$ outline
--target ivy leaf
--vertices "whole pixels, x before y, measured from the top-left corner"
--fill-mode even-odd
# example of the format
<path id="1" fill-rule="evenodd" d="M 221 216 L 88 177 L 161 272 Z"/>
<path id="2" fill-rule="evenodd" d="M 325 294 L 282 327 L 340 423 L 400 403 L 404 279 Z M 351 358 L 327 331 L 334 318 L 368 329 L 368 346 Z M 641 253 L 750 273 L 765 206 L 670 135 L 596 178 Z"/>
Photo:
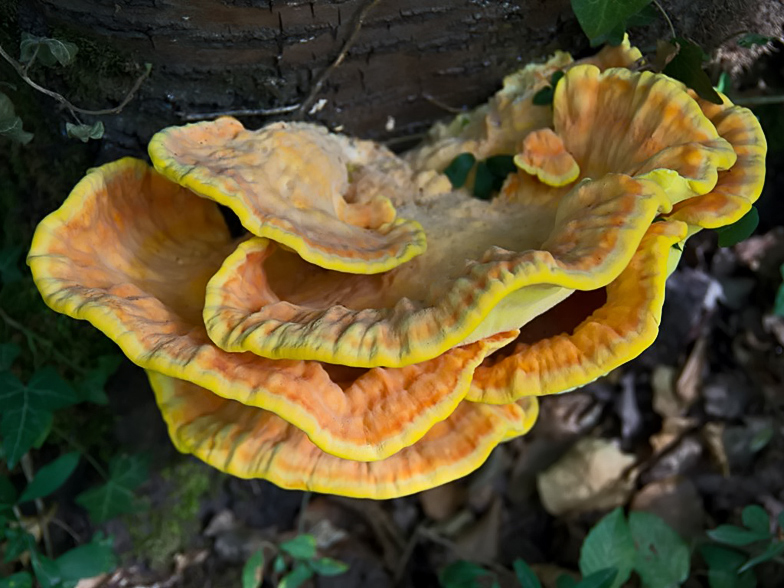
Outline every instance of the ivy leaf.
<path id="1" fill-rule="evenodd" d="M 617 588 L 624 584 L 630 577 L 634 562 L 635 552 L 635 545 L 628 525 L 620 508 L 616 508 L 603 518 L 591 529 L 582 545 L 579 562 L 579 568 L 585 578 L 591 574 L 611 568 L 618 571 L 612 586 Z"/>
<path id="2" fill-rule="evenodd" d="M 464 186 L 468 176 L 476 161 L 474 155 L 470 153 L 462 153 L 454 158 L 444 171 L 445 174 L 452 184 L 453 188 L 458 189 Z"/>
<path id="3" fill-rule="evenodd" d="M 25 552 L 34 550 L 35 544 L 35 538 L 28 532 L 22 528 L 18 527 L 8 527 L 5 531 L 5 537 L 6 541 L 3 560 L 6 564 L 12 562 L 21 556 Z"/>
<path id="4" fill-rule="evenodd" d="M 119 455 L 111 459 L 109 466 L 109 480 L 104 484 L 81 493 L 76 498 L 76 502 L 87 509 L 93 522 L 100 523 L 119 515 L 137 510 L 138 505 L 133 491 L 148 478 L 148 460 L 144 457 L 137 455 Z"/>
<path id="5" fill-rule="evenodd" d="M 439 575 L 439 582 L 442 588 L 472 588 L 477 585 L 478 579 L 487 576 L 491 573 L 482 567 L 469 561 L 460 560 L 449 565 L 443 569 Z"/>
<path id="6" fill-rule="evenodd" d="M 784 263 L 780 267 L 780 272 L 782 276 L 783 281 L 778 290 L 775 298 L 774 307 L 773 311 L 775 315 L 784 317 Z M 779 519 L 780 524 L 784 529 L 784 523 L 782 523 L 782 519 Z"/>
<path id="7" fill-rule="evenodd" d="M 349 569 L 349 565 L 341 561 L 326 557 L 315 559 L 309 563 L 310 566 L 316 574 L 324 576 L 336 576 L 344 573 Z"/>
<path id="8" fill-rule="evenodd" d="M 316 540 L 312 535 L 306 534 L 302 534 L 280 544 L 280 550 L 298 560 L 308 560 L 313 559 L 316 555 Z"/>
<path id="9" fill-rule="evenodd" d="M 768 539 L 770 537 L 768 532 L 762 532 L 754 531 L 731 525 L 721 525 L 715 529 L 707 531 L 707 535 L 712 539 L 717 542 L 735 546 L 743 546 Z"/>
<path id="10" fill-rule="evenodd" d="M 0 588 L 32 588 L 32 576 L 27 572 L 18 572 L 4 579 L 0 579 Z"/>
<path id="11" fill-rule="evenodd" d="M 97 363 L 97 367 L 89 371 L 76 387 L 77 393 L 82 401 L 92 402 L 104 406 L 108 404 L 108 399 L 105 392 L 105 386 L 108 379 L 115 373 L 121 362 L 121 358 L 116 355 L 106 355 L 98 358 Z"/>
<path id="12" fill-rule="evenodd" d="M 676 37 L 672 43 L 678 48 L 677 52 L 663 69 L 663 73 L 682 82 L 694 90 L 702 98 L 712 103 L 722 105 L 722 99 L 713 87 L 709 77 L 702 68 L 702 63 L 705 56 L 704 52 L 697 44 L 682 37 Z"/>
<path id="13" fill-rule="evenodd" d="M 9 370 L 12 366 L 15 360 L 17 359 L 21 352 L 20 348 L 15 343 L 4 343 L 0 345 L 0 372 Z"/>
<path id="14" fill-rule="evenodd" d="M 667 588 L 680 585 L 688 578 L 690 567 L 690 551 L 684 540 L 659 517 L 651 513 L 645 512 L 632 512 L 629 516 L 629 525 L 632 536 L 637 547 L 634 564 L 634 570 L 639 574 L 643 584 L 648 588 Z"/>
<path id="15" fill-rule="evenodd" d="M 263 579 L 264 555 L 262 550 L 258 550 L 249 558 L 243 567 L 242 576 L 242 588 L 259 588 Z"/>
<path id="16" fill-rule="evenodd" d="M 747 505 L 742 511 L 742 522 L 750 530 L 763 534 L 769 535 L 770 531 L 770 517 L 765 509 L 758 505 Z"/>
<path id="17" fill-rule="evenodd" d="M 0 135 L 8 138 L 13 141 L 23 144 L 28 144 L 33 137 L 33 134 L 23 130 L 23 123 L 21 118 L 17 116 L 11 99 L 0 91 Z"/>
<path id="18" fill-rule="evenodd" d="M 49 558 L 31 550 L 32 562 L 33 570 L 36 578 L 41 588 L 54 588 L 60 584 L 60 573 L 59 568 L 55 562 Z"/>
<path id="19" fill-rule="evenodd" d="M 615 581 L 618 575 L 618 570 L 614 568 L 607 568 L 593 573 L 585 577 L 574 588 L 609 588 L 616 585 Z"/>
<path id="20" fill-rule="evenodd" d="M 649 3 L 639 11 L 628 18 L 626 23 L 627 27 L 643 27 L 648 26 L 660 18 L 660 12 L 653 3 Z"/>
<path id="21" fill-rule="evenodd" d="M 541 583 L 533 571 L 527 563 L 521 559 L 516 559 L 513 563 L 513 568 L 518 582 L 522 588 L 542 588 Z"/>
<path id="22" fill-rule="evenodd" d="M 3 408 L 2 420 L 0 420 L 0 435 L 3 439 L 3 446 L 9 466 L 13 467 L 21 457 L 44 434 L 51 424 L 53 411 L 78 402 L 73 388 L 58 375 L 54 368 L 48 366 L 34 373 L 26 385 L 9 372 L 0 373 L 0 404 Z"/>
<path id="23" fill-rule="evenodd" d="M 20 61 L 23 63 L 29 63 L 34 57 L 44 65 L 48 67 L 52 67 L 58 64 L 62 66 L 68 65 L 72 63 L 78 51 L 78 47 L 73 43 L 53 38 L 39 37 L 23 32 L 20 44 Z"/>
<path id="24" fill-rule="evenodd" d="M 784 542 L 771 542 L 762 553 L 752 558 L 739 568 L 738 573 L 742 573 L 761 563 L 772 560 L 779 555 L 784 552 Z"/>
<path id="25" fill-rule="evenodd" d="M 556 588 L 576 588 L 578 582 L 573 578 L 567 574 L 561 574 L 556 580 Z"/>
<path id="26" fill-rule="evenodd" d="M 743 241 L 752 235 L 759 223 L 759 214 L 757 208 L 753 207 L 741 219 L 730 225 L 716 229 L 718 236 L 718 243 L 720 247 L 731 247 Z"/>
<path id="27" fill-rule="evenodd" d="M 749 33 L 742 36 L 737 40 L 737 44 L 741 47 L 748 48 L 758 45 L 765 45 L 776 40 L 776 38 L 762 35 L 757 33 Z"/>
<path id="28" fill-rule="evenodd" d="M 92 125 L 84 124 L 77 125 L 70 123 L 66 123 L 66 132 L 69 137 L 78 139 L 85 143 L 92 139 L 99 139 L 103 137 L 104 133 L 104 126 L 102 121 L 98 121 Z"/>
<path id="29" fill-rule="evenodd" d="M 278 588 L 297 588 L 303 584 L 313 576 L 313 570 L 304 563 L 299 563 L 287 574 L 282 578 L 278 584 Z"/>
<path id="30" fill-rule="evenodd" d="M 71 452 L 63 455 L 48 464 L 40 468 L 33 479 L 25 489 L 19 499 L 20 504 L 22 502 L 33 500 L 47 496 L 58 489 L 70 476 L 78 464 L 80 455 L 76 452 Z"/>
<path id="31" fill-rule="evenodd" d="M 709 569 L 708 574 L 710 588 L 754 588 L 756 584 L 756 578 L 752 569 L 739 574 L 739 570 L 746 560 L 746 556 L 734 550 L 720 546 L 708 544 L 700 547 L 700 552 Z"/>
<path id="32" fill-rule="evenodd" d="M 572 8 L 579 23 L 586 36 L 592 41 L 601 35 L 606 34 L 620 26 L 624 26 L 627 20 L 649 4 L 651 0 L 571 0 Z"/>
<path id="33" fill-rule="evenodd" d="M 117 564 L 117 560 L 112 548 L 111 541 L 98 539 L 90 543 L 76 547 L 68 551 L 54 561 L 58 568 L 61 580 L 65 582 L 77 581 L 83 578 L 91 578 L 114 570 Z"/>
<path id="34" fill-rule="evenodd" d="M 477 165 L 474 183 L 473 196 L 481 200 L 489 200 L 494 190 L 496 180 L 494 175 L 490 170 L 486 162 L 481 160 Z"/>

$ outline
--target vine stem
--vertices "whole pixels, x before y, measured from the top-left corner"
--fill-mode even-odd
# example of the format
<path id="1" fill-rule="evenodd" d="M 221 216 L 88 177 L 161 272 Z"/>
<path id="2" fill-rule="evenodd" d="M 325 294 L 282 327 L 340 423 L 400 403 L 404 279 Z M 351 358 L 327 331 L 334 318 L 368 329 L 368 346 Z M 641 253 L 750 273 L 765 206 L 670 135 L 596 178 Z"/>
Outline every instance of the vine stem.
<path id="1" fill-rule="evenodd" d="M 123 109 L 131 100 L 142 84 L 149 76 L 151 71 L 151 67 L 146 67 L 144 72 L 136 81 L 128 93 L 118 106 L 107 109 L 93 110 L 81 108 L 72 103 L 59 93 L 49 90 L 38 84 L 29 77 L 27 71 L 28 66 L 24 66 L 17 61 L 12 57 L 0 45 L 0 55 L 16 70 L 18 74 L 29 86 L 46 95 L 54 99 L 66 108 L 77 121 L 80 121 L 76 113 L 93 116 L 116 114 L 120 113 Z"/>
<path id="2" fill-rule="evenodd" d="M 43 515 L 45 509 L 43 502 L 40 498 L 33 500 L 36 508 L 38 524 L 40 528 L 47 557 L 53 558 L 53 551 L 50 533 L 49 534 L 48 522 L 45 521 Z M 34 478 L 34 467 L 29 453 L 25 453 L 20 462 L 23 473 L 28 484 L 30 484 Z"/>
<path id="3" fill-rule="evenodd" d="M 76 450 L 85 458 L 105 481 L 109 481 L 109 477 L 105 469 L 98 463 L 96 459 L 91 456 L 81 444 L 76 441 L 59 428 L 53 426 L 52 431 Z"/>
<path id="4" fill-rule="evenodd" d="M 674 39 L 677 35 L 673 24 L 667 13 L 659 2 L 658 0 L 652 0 L 652 2 L 663 16 L 668 24 L 671 34 Z"/>

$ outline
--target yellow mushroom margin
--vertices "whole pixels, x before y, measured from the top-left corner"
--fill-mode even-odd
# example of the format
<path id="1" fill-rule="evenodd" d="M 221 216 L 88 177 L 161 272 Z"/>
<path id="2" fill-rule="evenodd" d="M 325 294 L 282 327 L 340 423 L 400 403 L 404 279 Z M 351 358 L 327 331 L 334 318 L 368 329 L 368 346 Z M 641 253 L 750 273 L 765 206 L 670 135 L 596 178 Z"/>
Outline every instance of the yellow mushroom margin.
<path id="1" fill-rule="evenodd" d="M 128 158 L 94 169 L 74 189 L 60 209 L 47 217 L 38 227 L 28 259 L 37 285 L 49 307 L 75 318 L 87 320 L 116 342 L 130 359 L 142 367 L 194 382 L 222 396 L 274 412 L 301 429 L 321 448 L 341 457 L 357 460 L 380 460 L 418 441 L 436 423 L 447 418 L 467 393 L 475 367 L 489 354 L 514 339 L 516 333 L 501 334 L 448 351 L 432 360 L 398 369 L 355 370 L 313 362 L 268 360 L 248 353 L 226 353 L 210 342 L 201 319 L 206 283 L 235 246 L 216 205 L 169 181 L 140 161 Z"/>
<path id="2" fill-rule="evenodd" d="M 587 317 L 571 331 L 552 334 L 546 334 L 565 311 L 558 306 L 539 318 L 541 323 L 529 325 L 530 333 L 523 329 L 519 341 L 509 346 L 503 353 L 490 356 L 475 372 L 468 397 L 471 401 L 504 404 L 529 396 L 540 396 L 565 392 L 585 385 L 636 357 L 653 343 L 658 333 L 665 293 L 665 284 L 673 266 L 672 260 L 680 257 L 680 244 L 688 237 L 688 225 L 678 221 L 660 221 L 651 225 L 634 256 L 624 271 L 604 289 L 604 302 L 594 311 L 588 303 L 583 315 Z M 568 303 L 577 301 L 569 298 Z"/>
<path id="3" fill-rule="evenodd" d="M 753 112 L 746 108 L 735 105 L 721 93 L 722 105 L 716 105 L 700 98 L 692 91 L 689 91 L 706 116 L 716 128 L 719 135 L 729 142 L 737 155 L 737 162 L 728 170 L 719 172 L 716 185 L 711 192 L 676 204 L 668 218 L 680 220 L 700 228 L 717 228 L 737 221 L 749 211 L 752 205 L 761 195 L 765 178 L 765 161 L 767 150 L 767 142 L 759 122 Z"/>
<path id="4" fill-rule="evenodd" d="M 308 266 L 291 257 L 277 265 L 292 268 L 289 272 L 308 291 L 318 292 L 310 297 L 292 287 L 270 288 L 267 264 L 248 263 L 249 256 L 262 260 L 268 247 L 263 240 L 253 240 L 230 256 L 208 285 L 203 318 L 211 338 L 222 349 L 233 352 L 247 351 L 274 359 L 304 359 L 357 367 L 402 367 L 431 359 L 458 345 L 517 328 L 576 290 L 592 290 L 607 285 L 623 271 L 655 216 L 671 210 L 670 199 L 656 182 L 610 173 L 598 180 L 581 182 L 559 200 L 555 208 L 547 201 L 538 209 L 516 206 L 498 199 L 487 204 L 459 192 L 442 207 L 426 206 L 421 220 L 432 240 L 428 253 L 383 276 L 358 276 L 332 273 L 315 266 Z M 227 287 L 239 273 L 259 296 L 244 295 L 241 289 Z M 270 261 L 288 254 L 280 249 L 266 259 Z M 497 246 L 503 242 L 514 249 Z"/>
<path id="5" fill-rule="evenodd" d="M 363 462 L 342 459 L 324 452 L 311 442 L 303 432 L 272 413 L 219 397 L 191 383 L 148 371 L 150 381 L 173 443 L 180 452 L 192 454 L 219 470 L 241 478 L 263 478 L 283 488 L 335 494 L 358 498 L 386 499 L 408 495 L 446 483 L 469 474 L 481 465 L 499 443 L 528 432 L 537 418 L 538 404 L 534 397 L 504 406 L 462 402 L 448 419 L 436 425 L 417 443 L 381 461 Z"/>
<path id="6" fill-rule="evenodd" d="M 365 274 L 385 272 L 426 251 L 426 236 L 416 222 L 398 218 L 393 201 L 408 192 L 417 193 L 424 188 L 407 165 L 388 150 L 378 144 L 329 133 L 325 128 L 305 123 L 274 123 L 256 131 L 246 130 L 240 122 L 230 117 L 222 117 L 217 120 L 167 128 L 154 135 L 149 144 L 149 153 L 156 170 L 199 195 L 229 207 L 239 218 L 244 227 L 254 235 L 271 239 L 286 245 L 314 264 L 339 271 Z"/>

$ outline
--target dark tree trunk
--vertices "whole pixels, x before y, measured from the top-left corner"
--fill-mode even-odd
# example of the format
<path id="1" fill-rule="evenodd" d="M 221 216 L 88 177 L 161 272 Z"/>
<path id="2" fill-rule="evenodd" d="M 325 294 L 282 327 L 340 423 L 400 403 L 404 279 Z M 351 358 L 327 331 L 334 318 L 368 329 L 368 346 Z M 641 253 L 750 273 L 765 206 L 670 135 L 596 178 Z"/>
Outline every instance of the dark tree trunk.
<path id="1" fill-rule="evenodd" d="M 421 132 L 437 118 L 448 115 L 444 106 L 459 107 L 478 105 L 497 89 L 503 76 L 521 65 L 560 48 L 580 53 L 589 48 L 572 14 L 569 0 L 519 0 L 507 2 L 482 0 L 198 0 L 18 0 L 18 30 L 73 40 L 80 48 L 79 57 L 66 76 L 43 72 L 56 89 L 87 107 L 100 108 L 119 103 L 144 63 L 152 63 L 152 74 L 122 114 L 102 117 L 107 130 L 103 157 L 143 153 L 150 135 L 164 126 L 183 123 L 209 113 L 276 108 L 311 102 L 299 115 L 364 137 L 386 139 Z M 680 35 L 694 37 L 708 49 L 739 29 L 780 34 L 784 11 L 779 0 L 716 0 L 711 2 L 663 1 Z M 646 43 L 668 32 L 663 18 L 635 38 Z M 343 63 L 331 69 L 322 87 L 314 91 L 315 83 L 346 47 Z M 258 115 L 240 117 L 249 127 L 259 127 L 271 117 Z"/>

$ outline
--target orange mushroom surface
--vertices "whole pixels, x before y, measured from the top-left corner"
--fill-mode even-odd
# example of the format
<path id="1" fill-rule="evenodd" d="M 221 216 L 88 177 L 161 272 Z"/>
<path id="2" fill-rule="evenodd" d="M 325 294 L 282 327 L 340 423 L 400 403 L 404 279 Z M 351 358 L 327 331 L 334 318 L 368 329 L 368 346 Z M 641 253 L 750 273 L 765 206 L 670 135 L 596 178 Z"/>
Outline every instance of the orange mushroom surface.
<path id="1" fill-rule="evenodd" d="M 372 142 L 349 138 L 308 123 L 276 123 L 252 132 L 231 118 L 165 129 L 153 137 L 149 150 L 155 168 L 129 157 L 90 171 L 60 207 L 39 224 L 28 258 L 36 284 L 50 308 L 92 323 L 115 341 L 130 359 L 147 370 L 174 445 L 233 475 L 266 478 L 284 487 L 383 499 L 423 490 L 467 474 L 481 464 L 496 444 L 528 431 L 537 417 L 537 396 L 563 392 L 584 385 L 637 356 L 656 338 L 667 278 L 677 263 L 682 242 L 697 230 L 725 225 L 743 216 L 760 193 L 764 175 L 765 140 L 752 113 L 729 103 L 710 105 L 667 76 L 627 70 L 640 54 L 626 42 L 577 64 L 566 53 L 507 77 L 504 88 L 486 105 L 431 134 L 426 143 L 401 157 Z M 471 197 L 469 188 L 453 189 L 442 169 L 463 152 L 514 157 L 519 167 L 489 202 Z M 536 105 L 532 99 L 561 69 L 565 75 L 554 85 L 552 105 Z M 248 233 L 233 239 L 218 205 L 224 205 L 237 216 Z"/>

